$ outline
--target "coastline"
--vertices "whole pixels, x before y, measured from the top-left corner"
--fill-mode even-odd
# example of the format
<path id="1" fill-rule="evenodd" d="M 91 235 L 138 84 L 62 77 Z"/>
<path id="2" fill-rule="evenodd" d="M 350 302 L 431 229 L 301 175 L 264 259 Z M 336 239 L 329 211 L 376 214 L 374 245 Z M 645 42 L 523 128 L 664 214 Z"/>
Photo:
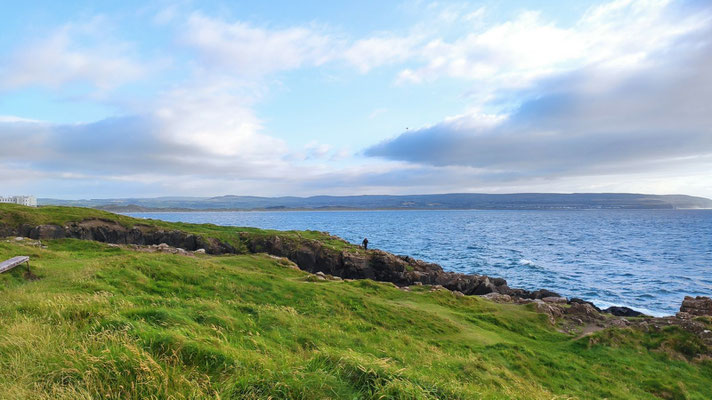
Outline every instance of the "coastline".
<path id="1" fill-rule="evenodd" d="M 439 264 L 447 271 L 502 277 L 515 286 L 529 290 L 544 288 L 573 297 L 585 298 L 602 308 L 624 306 L 653 316 L 674 315 L 684 294 L 709 295 L 712 282 L 698 266 L 706 265 L 709 257 L 700 251 L 708 247 L 710 211 L 686 210 L 663 212 L 656 210 L 591 210 L 587 212 L 565 211 L 472 211 L 468 210 L 426 211 L 359 211 L 290 212 L 186 213 L 130 213 L 135 217 L 177 222 L 210 223 L 225 226 L 247 226 L 280 230 L 313 230 L 332 233 L 356 244 L 365 236 L 377 247 L 396 254 L 415 255 L 419 258 Z M 670 237 L 687 238 L 684 245 L 669 245 Z M 657 286 L 666 289 L 655 292 Z"/>
<path id="2" fill-rule="evenodd" d="M 202 248 L 211 254 L 227 254 L 264 253 L 289 259 L 298 265 L 300 269 L 313 273 L 321 272 L 347 279 L 369 279 L 392 283 L 400 287 L 406 287 L 413 284 L 438 286 L 465 295 L 483 295 L 494 293 L 509 296 L 517 301 L 540 300 L 546 297 L 563 298 L 553 290 L 537 288 L 529 289 L 508 286 L 507 280 L 491 275 L 447 271 L 437 264 L 378 250 L 365 250 L 337 236 L 331 235 L 327 232 L 309 231 L 283 231 L 213 225 L 176 224 L 159 220 L 135 219 L 118 214 L 85 208 L 43 207 L 35 209 L 37 214 L 52 214 L 66 211 L 70 214 L 78 212 L 86 216 L 67 220 L 64 224 L 49 223 L 34 225 L 25 223 L 14 226 L 0 225 L 0 234 L 7 236 L 17 235 L 39 240 L 46 239 L 72 238 L 116 244 L 145 245 L 163 244 L 188 251 L 195 251 Z M 673 314 L 658 312 L 622 302 L 612 302 L 604 300 L 597 303 L 625 314 L 645 314 L 655 316 L 669 316 Z M 231 232 L 232 239 L 226 241 L 223 235 L 208 238 L 183 231 L 199 228 L 212 227 L 220 231 Z M 572 298 L 576 302 L 588 304 L 598 312 L 604 311 L 592 301 L 569 295 L 565 302 L 570 305 Z M 117 223 L 127 218 L 132 222 Z M 147 224 L 139 221 L 152 221 Z"/>
<path id="3" fill-rule="evenodd" d="M 426 372 L 443 371 L 440 381 L 461 385 L 462 366 L 476 361 L 474 373 L 490 367 L 494 377 L 512 369 L 511 359 L 532 366 L 521 372 L 522 398 L 530 398 L 532 383 L 551 384 L 552 368 L 562 377 L 555 385 L 566 396 L 582 381 L 598 382 L 600 397 L 610 397 L 612 385 L 619 385 L 622 398 L 638 386 L 641 371 L 658 380 L 659 371 L 675 363 L 681 373 L 672 377 L 690 387 L 697 381 L 699 394 L 709 392 L 708 363 L 712 353 L 712 299 L 685 297 L 676 316 L 656 317 L 635 314 L 624 308 L 602 311 L 592 303 L 542 289 L 531 291 L 510 287 L 503 278 L 446 272 L 439 265 L 374 249 L 365 249 L 319 231 L 281 231 L 137 219 L 90 209 L 60 207 L 33 209 L 0 205 L 0 250 L 8 258 L 22 254 L 32 256 L 32 274 L 16 269 L 2 276 L 10 299 L 5 306 L 10 323 L 23 327 L 33 320 L 31 338 L 45 331 L 47 339 L 66 338 L 63 342 L 40 341 L 53 344 L 51 353 L 45 346 L 11 354 L 11 358 L 22 360 L 15 367 L 46 365 L 35 361 L 48 355 L 82 376 L 95 376 L 94 364 L 73 364 L 65 349 L 87 349 L 86 342 L 105 337 L 86 356 L 107 366 L 110 376 L 116 376 L 116 364 L 101 361 L 115 356 L 123 372 L 128 348 L 153 358 L 152 365 L 180 366 L 191 372 L 200 367 L 215 382 L 233 382 L 239 375 L 263 380 L 263 371 L 241 368 L 257 354 L 269 363 L 289 353 L 300 360 L 297 365 L 271 365 L 276 374 L 293 376 L 293 370 L 323 365 L 325 350 L 338 362 L 346 357 L 355 363 L 347 371 L 364 371 L 364 357 L 374 357 L 375 364 L 366 364 L 366 374 L 388 366 L 399 381 L 404 367 L 416 373 L 432 367 L 432 354 L 438 354 L 437 368 Z M 473 392 L 463 397 L 440 395 L 433 398 L 478 398 L 480 379 L 473 375 Z M 133 374 L 111 388 L 132 387 Z M 22 342 L 26 329 L 17 329 L 12 341 Z M 417 386 L 430 394 L 431 381 L 420 381 Z M 384 367 L 385 358 L 405 361 Z M 336 382 L 353 382 L 349 372 Z M 41 374 L 57 372 L 54 363 Z M 107 346 L 120 352 L 105 354 Z M 164 383 L 165 373 L 155 374 Z M 28 387 L 37 388 L 29 378 Z"/>
<path id="4" fill-rule="evenodd" d="M 600 313 L 609 313 L 620 316 L 630 315 L 653 317 L 666 317 L 670 316 L 620 304 L 608 303 L 609 307 L 604 310 L 591 301 L 578 298 L 566 298 L 553 291 L 542 288 L 531 290 L 509 287 L 505 278 L 445 271 L 440 265 L 376 249 L 353 251 L 332 251 L 318 240 L 302 238 L 300 234 L 295 240 L 287 240 L 278 234 L 251 236 L 240 232 L 240 239 L 251 254 L 264 253 L 288 259 L 304 271 L 315 273 L 324 273 L 344 279 L 372 279 L 376 281 L 392 283 L 399 287 L 407 288 L 413 285 L 431 285 L 465 295 L 476 295 L 481 296 L 493 294 L 511 297 L 507 302 L 525 303 L 543 301 L 587 304 Z M 2 236 L 26 237 L 36 240 L 71 238 L 124 245 L 164 245 L 186 251 L 206 250 L 209 254 L 239 254 L 238 250 L 226 242 L 197 240 L 195 236 L 179 231 L 172 231 L 137 229 L 128 230 L 112 221 L 101 219 L 91 219 L 64 225 L 47 225 L 8 227 L 0 230 Z M 356 247 L 342 238 L 321 232 L 332 240 L 347 246 Z"/>
<path id="5" fill-rule="evenodd" d="M 148 209 L 140 211 L 122 210 L 115 210 L 103 208 L 96 208 L 96 209 L 125 215 L 129 214 L 152 213 L 165 213 L 182 212 L 191 213 L 208 212 L 213 213 L 236 212 L 336 212 L 343 211 L 358 212 L 381 211 L 697 211 L 712 210 L 712 208 L 600 208 L 576 208 L 572 207 L 552 208 L 416 208 L 400 208 L 396 207 L 390 208 L 385 207 L 381 208 L 347 208 L 336 207 L 332 208 L 252 208 L 248 209 L 234 208 L 227 209 L 221 208 L 206 209 L 160 208 Z"/>

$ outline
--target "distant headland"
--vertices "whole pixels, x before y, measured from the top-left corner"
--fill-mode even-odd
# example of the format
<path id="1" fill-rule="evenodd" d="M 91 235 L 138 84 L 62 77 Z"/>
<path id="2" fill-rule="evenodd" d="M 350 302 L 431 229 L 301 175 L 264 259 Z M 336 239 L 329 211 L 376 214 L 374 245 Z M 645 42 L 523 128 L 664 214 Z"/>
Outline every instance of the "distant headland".
<path id="1" fill-rule="evenodd" d="M 214 197 L 175 197 L 63 200 L 48 198 L 38 198 L 39 205 L 59 205 L 89 207 L 115 212 L 197 211 L 248 211 L 331 210 L 460 210 L 464 209 L 483 210 L 579 210 L 602 209 L 712 209 L 712 200 L 706 198 L 684 195 L 662 195 L 619 193 L 578 193 L 568 194 L 546 193 L 489 194 L 467 193 L 452 193 L 449 194 L 325 196 L 297 197 L 293 196 L 275 197 L 242 196 L 230 195 Z"/>

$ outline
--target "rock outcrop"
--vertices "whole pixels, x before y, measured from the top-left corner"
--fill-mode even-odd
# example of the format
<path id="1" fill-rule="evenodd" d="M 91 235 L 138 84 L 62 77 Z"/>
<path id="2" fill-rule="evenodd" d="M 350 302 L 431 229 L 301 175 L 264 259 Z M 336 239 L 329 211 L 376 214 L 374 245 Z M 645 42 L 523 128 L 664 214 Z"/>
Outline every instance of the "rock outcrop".
<path id="1" fill-rule="evenodd" d="M 611 314 L 615 316 L 632 317 L 636 317 L 644 315 L 644 314 L 640 312 L 627 307 L 619 306 L 613 306 L 603 310 L 603 312 Z"/>
<path id="2" fill-rule="evenodd" d="M 6 235 L 17 235 L 41 240 L 52 239 L 71 238 L 117 244 L 158 245 L 163 243 L 173 247 L 192 251 L 203 249 L 210 254 L 236 253 L 235 247 L 212 238 L 206 238 L 176 230 L 163 230 L 147 225 L 138 225 L 128 228 L 114 221 L 99 219 L 91 219 L 80 222 L 73 222 L 64 226 L 54 225 L 45 225 L 33 226 L 25 224 L 15 227 L 0 227 L 0 232 Z"/>
<path id="3" fill-rule="evenodd" d="M 577 304 L 587 304 L 600 313 L 602 310 L 596 306 L 591 302 L 578 298 L 572 298 L 568 300 L 568 304 L 570 305 Z"/>
<path id="4" fill-rule="evenodd" d="M 560 297 L 556 293 L 546 290 L 529 291 L 521 289 L 513 289 L 508 286 L 506 280 L 482 275 L 466 274 L 445 271 L 439 265 L 414 259 L 408 256 L 399 256 L 380 250 L 335 250 L 326 246 L 320 240 L 294 239 L 276 235 L 254 235 L 244 232 L 240 237 L 251 253 L 262 252 L 290 259 L 302 269 L 312 273 L 321 272 L 347 279 L 369 279 L 394 283 L 399 286 L 406 286 L 418 284 L 439 285 L 447 289 L 469 295 L 485 295 L 491 293 L 503 294 L 518 298 L 540 299 L 547 297 Z"/>
<path id="5" fill-rule="evenodd" d="M 686 296 L 683 301 L 678 314 L 687 314 L 685 315 L 681 315 L 682 317 L 693 316 L 712 316 L 712 298 L 700 296 L 694 297 Z"/>
<path id="6" fill-rule="evenodd" d="M 447 289 L 467 295 L 485 295 L 491 293 L 507 295 L 513 298 L 537 299 L 561 297 L 555 293 L 544 289 L 533 291 L 511 288 L 504 279 L 472 274 L 464 274 L 444 271 L 441 266 L 406 256 L 399 256 L 380 250 L 365 250 L 355 247 L 336 237 L 329 237 L 331 241 L 342 242 L 340 248 L 326 245 L 323 241 L 285 235 L 270 235 L 242 232 L 236 238 L 250 253 L 263 253 L 286 258 L 297 264 L 300 269 L 313 273 L 319 272 L 346 279 L 369 279 L 393 283 L 399 286 L 405 286 L 418 284 L 439 285 Z M 34 239 L 51 239 L 72 238 L 118 244 L 130 244 L 146 246 L 163 244 L 188 251 L 203 249 L 209 254 L 238 254 L 238 249 L 231 245 L 213 238 L 207 238 L 177 230 L 163 230 L 154 226 L 138 224 L 132 227 L 127 227 L 115 221 L 104 219 L 90 219 L 85 221 L 68 223 L 64 226 L 52 225 L 0 227 L 0 233 L 28 237 Z"/>
<path id="7" fill-rule="evenodd" d="M 564 312 L 568 315 L 575 317 L 583 323 L 589 323 L 601 320 L 604 318 L 598 310 L 589 304 L 585 303 L 572 303 L 570 307 L 566 308 Z"/>

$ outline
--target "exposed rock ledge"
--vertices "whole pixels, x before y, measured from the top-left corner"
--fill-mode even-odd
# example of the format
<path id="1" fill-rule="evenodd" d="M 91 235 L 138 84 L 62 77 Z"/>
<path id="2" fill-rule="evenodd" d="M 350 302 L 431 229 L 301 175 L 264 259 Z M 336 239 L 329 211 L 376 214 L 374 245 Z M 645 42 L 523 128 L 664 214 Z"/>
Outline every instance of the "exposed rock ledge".
<path id="1" fill-rule="evenodd" d="M 242 232 L 240 239 L 252 253 L 262 252 L 290 259 L 302 269 L 313 273 L 320 272 L 348 279 L 372 279 L 378 281 L 391 282 L 399 286 L 405 286 L 418 284 L 439 285 L 450 290 L 460 292 L 466 295 L 482 295 L 494 292 L 514 297 L 535 299 L 554 296 L 559 297 L 556 293 L 546 290 L 529 291 L 510 288 L 504 279 L 485 276 L 446 272 L 439 265 L 418 260 L 405 256 L 399 256 L 380 250 L 344 250 L 340 251 L 329 248 L 317 240 L 287 238 L 277 235 L 257 236 Z M 341 240 L 333 236 L 331 240 Z"/>
<path id="2" fill-rule="evenodd" d="M 364 250 L 351 246 L 340 238 L 331 236 L 329 240 L 343 243 L 345 250 L 338 250 L 318 240 L 282 235 L 267 235 L 242 232 L 234 238 L 248 251 L 254 253 L 264 253 L 287 258 L 296 263 L 300 269 L 313 273 L 320 272 L 343 278 L 360 279 L 369 279 L 388 282 L 401 286 L 420 284 L 436 285 L 468 295 L 483 295 L 489 293 L 505 294 L 515 298 L 541 299 L 547 297 L 560 297 L 555 293 L 545 289 L 534 291 L 510 288 L 504 279 L 485 276 L 446 272 L 437 264 L 429 263 L 406 256 L 399 256 L 380 250 Z M 191 251 L 203 249 L 209 254 L 232 254 L 241 252 L 236 247 L 213 238 L 207 238 L 177 230 L 164 230 L 148 225 L 136 225 L 130 229 L 112 220 L 91 219 L 85 221 L 69 223 L 65 226 L 51 225 L 32 226 L 27 224 L 16 227 L 0 226 L 0 234 L 7 236 L 13 235 L 39 239 L 72 238 L 118 244 L 157 245 L 164 243 L 170 246 Z"/>
<path id="3" fill-rule="evenodd" d="M 216 254 L 237 253 L 236 249 L 232 246 L 215 239 L 199 236 L 176 230 L 163 230 L 147 225 L 136 225 L 130 229 L 112 220 L 92 219 L 80 222 L 73 222 L 64 226 L 52 225 L 43 225 L 35 226 L 24 224 L 17 227 L 0 226 L 0 235 L 7 236 L 13 235 L 27 237 L 34 239 L 51 239 L 72 238 L 118 244 L 157 245 L 164 243 L 172 247 L 190 250 L 205 249 L 207 253 Z"/>

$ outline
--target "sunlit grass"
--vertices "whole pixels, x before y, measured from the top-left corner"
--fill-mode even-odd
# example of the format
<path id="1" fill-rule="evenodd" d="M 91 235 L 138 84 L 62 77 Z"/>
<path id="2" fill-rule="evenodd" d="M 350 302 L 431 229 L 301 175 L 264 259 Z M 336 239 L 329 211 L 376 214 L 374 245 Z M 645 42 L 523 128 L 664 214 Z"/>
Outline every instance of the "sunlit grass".
<path id="1" fill-rule="evenodd" d="M 355 244 L 350 244 L 339 238 L 333 237 L 319 231 L 286 231 L 268 230 L 249 227 L 229 227 L 210 224 L 194 224 L 135 218 L 95 209 L 76 207 L 52 206 L 44 206 L 35 208 L 3 203 L 0 207 L 0 226 L 16 227 L 25 224 L 33 227 L 40 225 L 56 225 L 63 226 L 69 223 L 93 219 L 99 219 L 116 222 L 126 228 L 130 228 L 140 225 L 147 225 L 157 229 L 170 230 L 179 230 L 205 237 L 210 237 L 218 239 L 233 246 L 238 253 L 247 253 L 243 237 L 280 235 L 283 240 L 299 241 L 304 240 L 319 240 L 325 248 L 337 251 L 348 250 L 352 252 L 362 252 L 361 248 Z"/>
<path id="2" fill-rule="evenodd" d="M 0 277 L 0 399 L 121 399 L 278 398 L 301 399 L 345 398 L 460 399 L 483 398 L 545 399 L 558 398 L 681 398 L 708 399 L 712 394 L 712 364 L 708 361 L 692 361 L 696 347 L 685 348 L 688 338 L 678 330 L 650 335 L 619 329 L 578 340 L 552 329 L 544 316 L 521 306 L 496 304 L 474 297 L 458 297 L 446 291 L 430 292 L 427 287 L 414 287 L 412 292 L 401 291 L 391 285 L 367 281 L 308 281 L 304 272 L 287 268 L 271 257 L 255 255 L 185 257 L 177 255 L 134 252 L 97 243 L 72 240 L 47 241 L 47 250 L 13 241 L 0 242 L 0 259 L 22 254 L 32 256 L 32 270 L 41 279 L 28 282 L 19 268 Z"/>

